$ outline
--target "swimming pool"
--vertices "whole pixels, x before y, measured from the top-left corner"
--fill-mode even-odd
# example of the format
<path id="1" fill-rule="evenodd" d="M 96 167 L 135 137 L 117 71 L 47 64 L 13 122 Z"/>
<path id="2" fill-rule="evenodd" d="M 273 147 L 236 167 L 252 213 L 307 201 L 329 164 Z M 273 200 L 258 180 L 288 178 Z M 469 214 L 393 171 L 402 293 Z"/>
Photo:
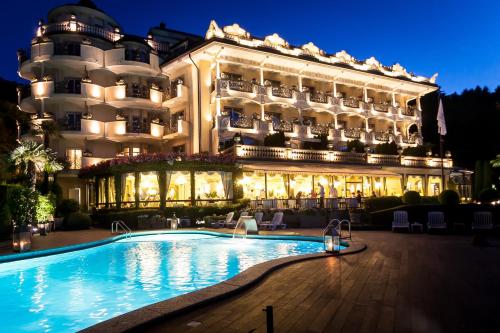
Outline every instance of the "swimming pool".
<path id="1" fill-rule="evenodd" d="M 4 263 L 0 264 L 0 294 L 2 298 L 0 305 L 1 331 L 10 332 L 74 332 L 116 316 L 150 304 L 204 288 L 226 280 L 252 266 L 262 262 L 282 257 L 319 252 L 323 252 L 323 243 L 303 240 L 298 237 L 286 239 L 248 239 L 220 237 L 213 233 L 161 233 L 150 235 L 139 235 L 128 238 L 122 238 L 107 244 L 76 251 Z"/>

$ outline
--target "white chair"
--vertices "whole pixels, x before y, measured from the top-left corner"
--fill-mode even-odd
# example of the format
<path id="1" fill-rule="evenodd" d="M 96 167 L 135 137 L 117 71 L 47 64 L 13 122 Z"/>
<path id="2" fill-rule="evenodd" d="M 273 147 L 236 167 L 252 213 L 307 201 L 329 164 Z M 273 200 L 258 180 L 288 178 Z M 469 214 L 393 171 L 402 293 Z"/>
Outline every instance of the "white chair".
<path id="1" fill-rule="evenodd" d="M 221 228 L 225 226 L 225 224 L 229 223 L 232 221 L 234 214 L 234 212 L 231 212 L 226 215 L 226 219 L 225 220 L 221 220 L 213 222 L 210 223 L 211 227 L 217 228 Z"/>
<path id="2" fill-rule="evenodd" d="M 257 224 L 258 225 L 262 223 L 263 215 L 265 214 L 262 212 L 255 212 L 255 216 L 254 217 Z"/>
<path id="3" fill-rule="evenodd" d="M 408 219 L 408 215 L 407 211 L 403 211 L 399 210 L 398 211 L 394 211 L 394 216 L 392 224 L 392 231 L 393 231 L 398 228 L 408 229 L 406 230 L 410 231 L 410 224 Z"/>
<path id="4" fill-rule="evenodd" d="M 493 228 L 493 224 L 492 213 L 488 211 L 481 211 L 479 212 L 475 212 L 474 215 L 474 219 L 472 225 L 472 230 L 492 230 Z"/>
<path id="5" fill-rule="evenodd" d="M 444 230 L 448 229 L 444 219 L 444 214 L 443 212 L 435 211 L 430 211 L 432 212 L 428 212 L 427 226 L 428 232 L 432 229 L 437 229 Z"/>
<path id="6" fill-rule="evenodd" d="M 286 228 L 286 224 L 282 223 L 283 219 L 283 212 L 275 212 L 273 216 L 272 221 L 268 222 L 270 221 L 262 222 L 259 226 L 260 228 L 270 230 L 275 230 L 279 227 L 283 228 L 282 229 Z"/>

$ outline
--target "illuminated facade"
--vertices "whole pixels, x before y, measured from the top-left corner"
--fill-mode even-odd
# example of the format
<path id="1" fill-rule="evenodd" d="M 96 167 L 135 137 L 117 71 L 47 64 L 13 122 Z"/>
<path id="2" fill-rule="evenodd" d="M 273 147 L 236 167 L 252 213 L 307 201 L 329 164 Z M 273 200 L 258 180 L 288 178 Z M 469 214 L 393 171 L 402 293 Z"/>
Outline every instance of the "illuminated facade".
<path id="1" fill-rule="evenodd" d="M 33 128 L 46 121 L 58 122 L 61 137 L 51 138 L 51 147 L 63 158 L 68 159 L 71 169 L 80 169 L 110 158 L 158 152 L 180 152 L 190 155 L 200 153 L 232 155 L 243 165 L 243 178 L 239 180 L 246 197 L 254 199 L 286 199 L 296 197 L 299 191 L 306 197 L 318 191 L 319 183 L 326 187 L 326 196 L 351 196 L 359 190 L 365 195 L 401 195 L 404 189 L 418 190 L 422 195 L 433 195 L 441 191 L 440 158 L 372 154 L 369 147 L 394 141 L 400 149 L 421 144 L 422 111 L 419 98 L 439 88 L 435 84 L 436 75 L 430 78 L 414 75 L 398 64 L 385 66 L 372 57 L 361 62 L 344 51 L 329 55 L 311 42 L 296 48 L 276 34 L 257 39 L 236 24 L 221 28 L 212 20 L 204 38 L 168 29 L 163 25 L 150 29 L 146 38 L 127 35 L 115 20 L 95 7 L 89 0 L 77 4 L 58 7 L 49 12 L 47 23 L 40 22 L 29 51 L 19 52 L 19 75 L 32 82 L 29 96 L 19 91 L 19 107 L 32 115 Z M 224 194 L 224 181 L 221 176 L 184 174 L 179 170 L 166 190 L 167 201 L 189 201 L 193 193 L 186 184 L 195 184 L 198 192 L 221 198 Z M 73 170 L 57 175 L 66 196 L 75 197 L 85 204 L 93 202 L 84 183 Z M 159 190 L 155 175 L 141 175 L 141 202 L 157 202 Z M 286 142 L 280 147 L 264 146 L 265 137 L 282 132 Z M 357 139 L 367 147 L 365 152 L 347 152 L 346 144 Z M 121 194 L 135 196 L 134 174 L 121 183 L 130 189 Z M 447 176 L 450 172 L 453 161 L 446 157 L 444 165 Z M 130 198 L 122 197 L 123 202 L 135 205 Z M 95 184 L 98 189 L 107 185 Z M 109 190 L 108 201 L 114 192 Z"/>

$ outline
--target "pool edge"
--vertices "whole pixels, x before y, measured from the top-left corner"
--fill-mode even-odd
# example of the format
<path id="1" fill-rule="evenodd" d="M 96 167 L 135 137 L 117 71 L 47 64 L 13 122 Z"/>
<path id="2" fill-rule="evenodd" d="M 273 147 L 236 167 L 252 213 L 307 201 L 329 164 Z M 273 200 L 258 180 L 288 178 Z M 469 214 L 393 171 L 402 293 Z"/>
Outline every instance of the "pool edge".
<path id="1" fill-rule="evenodd" d="M 358 253 L 365 250 L 367 248 L 366 244 L 355 241 L 349 241 L 349 247 L 337 254 L 332 254 L 323 252 L 319 253 L 291 256 L 271 260 L 253 266 L 238 274 L 232 278 L 208 287 L 186 294 L 148 305 L 107 320 L 84 329 L 79 332 L 84 333 L 95 333 L 106 332 L 110 333 L 127 332 L 134 332 L 139 331 L 143 328 L 174 316 L 206 305 L 215 302 L 242 292 L 262 281 L 268 275 L 277 270 L 292 264 L 309 260 L 348 255 Z M 262 238 L 270 238 L 263 235 Z"/>

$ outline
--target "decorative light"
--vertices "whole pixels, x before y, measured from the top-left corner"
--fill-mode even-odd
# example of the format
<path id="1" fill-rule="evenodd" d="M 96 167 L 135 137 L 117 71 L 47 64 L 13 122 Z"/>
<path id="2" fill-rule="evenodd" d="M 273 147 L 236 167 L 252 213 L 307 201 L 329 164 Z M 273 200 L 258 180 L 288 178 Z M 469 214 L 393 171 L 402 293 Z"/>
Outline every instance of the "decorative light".
<path id="1" fill-rule="evenodd" d="M 69 23 L 69 25 L 70 31 L 75 32 L 76 32 L 77 28 L 76 16 L 75 15 L 71 15 L 71 19 Z"/>
<path id="2" fill-rule="evenodd" d="M 95 98 L 100 98 L 101 96 L 101 91 L 99 86 L 97 85 L 92 85 L 91 88 L 91 96 Z"/>

